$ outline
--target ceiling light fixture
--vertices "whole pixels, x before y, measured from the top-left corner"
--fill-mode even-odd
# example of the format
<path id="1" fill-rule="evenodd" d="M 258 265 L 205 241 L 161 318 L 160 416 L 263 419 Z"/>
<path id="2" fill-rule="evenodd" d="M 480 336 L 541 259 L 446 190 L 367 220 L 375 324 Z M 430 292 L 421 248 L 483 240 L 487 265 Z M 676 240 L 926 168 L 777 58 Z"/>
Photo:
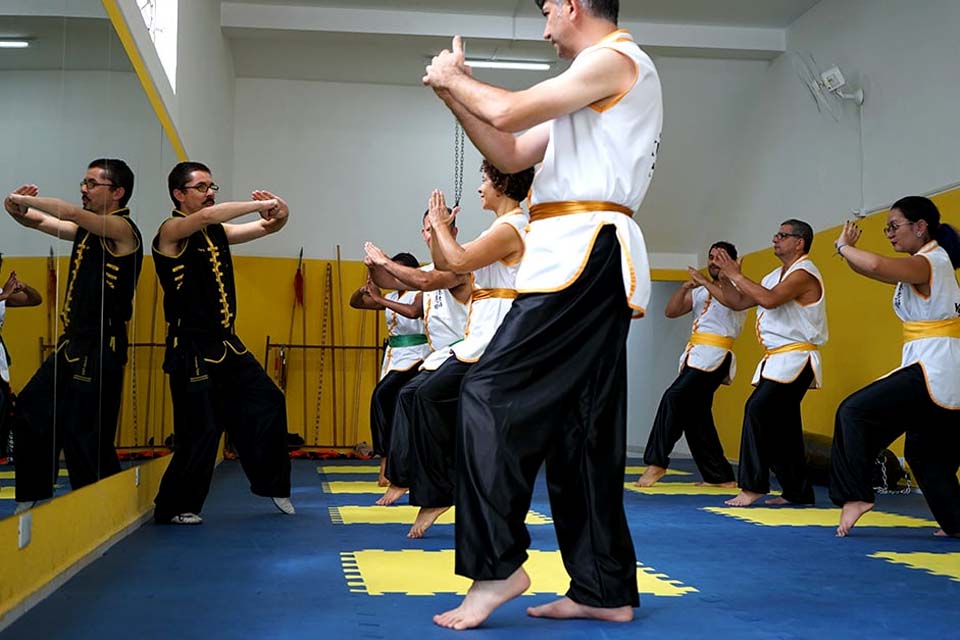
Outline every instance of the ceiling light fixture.
<path id="1" fill-rule="evenodd" d="M 495 60 L 468 60 L 465 61 L 466 65 L 476 68 L 505 69 L 516 70 L 545 71 L 550 69 L 550 64 L 543 62 L 519 61 Z"/>
<path id="2" fill-rule="evenodd" d="M 30 45 L 29 41 L 25 40 L 0 40 L 0 49 L 4 48 L 17 49 L 26 48 Z"/>

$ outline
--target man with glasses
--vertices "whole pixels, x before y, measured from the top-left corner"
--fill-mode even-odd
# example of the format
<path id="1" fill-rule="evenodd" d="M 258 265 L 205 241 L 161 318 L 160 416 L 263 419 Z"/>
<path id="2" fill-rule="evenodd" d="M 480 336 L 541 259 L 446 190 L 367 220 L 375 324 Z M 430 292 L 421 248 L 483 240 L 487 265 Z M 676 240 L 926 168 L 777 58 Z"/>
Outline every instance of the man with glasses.
<path id="1" fill-rule="evenodd" d="M 226 428 L 255 495 L 271 498 L 275 506 L 286 515 L 296 513 L 290 498 L 291 467 L 286 445 L 287 427 L 285 397 L 235 333 L 236 297 L 230 245 L 251 241 L 279 231 L 288 222 L 289 208 L 284 200 L 267 191 L 254 191 L 249 201 L 215 204 L 218 189 L 207 166 L 197 162 L 180 162 L 168 175 L 168 189 L 176 210 L 160 227 L 152 245 L 156 269 L 164 294 L 164 311 L 168 327 L 164 371 L 169 375 L 174 414 L 175 452 L 165 473 L 156 499 L 155 522 L 163 524 L 202 524 L 200 514 L 212 479 L 221 433 Z M 229 222 L 250 213 L 258 213 L 261 219 L 243 223 Z"/>
<path id="2" fill-rule="evenodd" d="M 736 373 L 736 359 L 731 347 L 743 328 L 746 312 L 730 309 L 715 299 L 705 286 L 698 283 L 705 279 L 702 273 L 690 267 L 691 279 L 681 285 L 668 302 L 665 313 L 668 318 L 677 318 L 693 312 L 693 326 L 689 341 L 681 354 L 679 375 L 662 397 L 644 452 L 644 463 L 648 466 L 636 485 L 642 487 L 652 486 L 666 474 L 673 448 L 684 433 L 703 485 L 731 487 L 735 485 L 733 470 L 725 455 L 718 436 L 712 413 L 713 396 L 722 383 L 730 385 Z M 736 260 L 738 252 L 732 243 L 721 241 L 711 245 L 708 257 L 708 273 L 713 284 L 718 287 L 733 286 L 718 280 L 720 270 L 718 259 L 721 252 Z"/>
<path id="3" fill-rule="evenodd" d="M 765 352 L 755 372 L 752 383 L 756 388 L 745 404 L 738 475 L 739 494 L 725 503 L 731 506 L 749 506 L 769 492 L 769 471 L 774 471 L 782 489 L 782 496 L 767 500 L 766 504 L 774 506 L 790 504 L 810 505 L 814 503 L 814 493 L 806 468 L 800 404 L 808 388 L 819 388 L 822 383 L 821 359 L 818 349 L 828 338 L 823 280 L 817 268 L 808 256 L 813 238 L 813 229 L 806 222 L 793 219 L 783 222 L 773 238 L 774 253 L 783 264 L 757 283 L 742 273 L 738 262 L 724 252 L 717 257 L 721 278 L 732 285 L 723 287 L 705 281 L 701 282 L 722 304 L 741 311 L 756 305 L 758 337 Z"/>
<path id="4" fill-rule="evenodd" d="M 37 185 L 25 184 L 5 198 L 5 210 L 21 225 L 73 242 L 64 301 L 60 316 L 64 329 L 54 353 L 50 355 L 19 395 L 15 422 L 17 454 L 16 475 L 16 509 L 19 513 L 52 496 L 60 452 L 62 448 L 73 490 L 120 471 L 114 443 L 120 407 L 124 365 L 127 357 L 126 325 L 132 314 L 133 298 L 143 258 L 141 236 L 126 206 L 133 192 L 134 174 L 122 159 L 99 159 L 91 162 L 80 185 L 82 206 L 56 198 L 40 197 Z"/>

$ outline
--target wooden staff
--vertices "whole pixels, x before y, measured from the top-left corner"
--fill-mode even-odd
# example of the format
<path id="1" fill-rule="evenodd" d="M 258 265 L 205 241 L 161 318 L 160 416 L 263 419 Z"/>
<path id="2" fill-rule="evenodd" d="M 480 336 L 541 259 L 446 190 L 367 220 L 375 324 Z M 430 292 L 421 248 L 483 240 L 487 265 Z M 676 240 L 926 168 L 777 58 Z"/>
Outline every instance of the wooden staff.
<path id="1" fill-rule="evenodd" d="M 340 328 L 340 334 L 341 340 L 345 340 L 345 328 L 343 303 L 342 274 L 341 255 L 340 244 L 336 245 L 337 263 L 337 294 L 334 299 L 339 310 Z M 341 404 L 342 418 L 341 423 L 343 434 L 343 444 L 346 444 L 347 436 L 347 423 L 346 404 L 345 399 Z"/>

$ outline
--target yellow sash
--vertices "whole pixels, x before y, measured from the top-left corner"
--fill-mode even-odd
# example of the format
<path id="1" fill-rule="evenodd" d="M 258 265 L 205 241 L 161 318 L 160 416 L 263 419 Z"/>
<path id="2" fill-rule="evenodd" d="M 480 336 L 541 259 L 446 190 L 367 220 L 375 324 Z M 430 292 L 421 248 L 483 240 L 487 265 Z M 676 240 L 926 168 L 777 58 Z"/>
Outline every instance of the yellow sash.
<path id="1" fill-rule="evenodd" d="M 766 349 L 766 356 L 774 355 L 791 352 L 818 351 L 818 347 L 811 343 L 792 343 L 772 349 Z"/>
<path id="2" fill-rule="evenodd" d="M 624 214 L 633 217 L 633 210 L 621 204 L 601 201 L 561 201 L 555 202 L 539 203 L 530 207 L 530 222 L 548 218 L 586 212 L 615 212 Z"/>
<path id="3" fill-rule="evenodd" d="M 695 332 L 690 335 L 689 345 L 696 345 L 717 347 L 727 350 L 732 350 L 735 339 L 730 337 L 724 336 L 717 334 L 701 332 Z"/>
<path id="4" fill-rule="evenodd" d="M 960 338 L 960 318 L 951 318 L 951 319 L 936 321 L 925 321 L 903 322 L 903 332 L 904 342 L 908 342 L 925 338 L 935 338 L 939 337 L 948 338 Z"/>
<path id="5" fill-rule="evenodd" d="M 472 292 L 471 296 L 472 300 L 479 300 L 495 298 L 506 299 L 515 299 L 518 294 L 515 289 L 497 288 L 490 289 L 477 289 Z"/>

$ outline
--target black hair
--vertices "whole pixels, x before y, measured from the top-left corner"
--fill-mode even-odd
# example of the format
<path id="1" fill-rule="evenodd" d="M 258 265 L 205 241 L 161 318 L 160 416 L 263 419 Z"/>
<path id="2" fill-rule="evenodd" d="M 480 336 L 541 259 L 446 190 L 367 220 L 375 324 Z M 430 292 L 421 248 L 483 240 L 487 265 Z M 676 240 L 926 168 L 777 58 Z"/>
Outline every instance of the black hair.
<path id="1" fill-rule="evenodd" d="M 718 241 L 710 246 L 708 253 L 714 249 L 722 249 L 734 260 L 736 260 L 738 256 L 737 248 L 732 243 L 725 241 Z"/>
<path id="2" fill-rule="evenodd" d="M 455 217 L 451 219 L 450 225 L 449 225 L 451 229 L 457 229 L 456 223 L 456 219 Z M 424 213 L 422 217 L 422 221 L 428 217 L 429 213 L 429 208 Z M 446 210 L 448 214 L 452 213 L 452 209 L 448 206 Z"/>
<path id="3" fill-rule="evenodd" d="M 168 192 L 175 207 L 179 207 L 180 203 L 173 195 L 174 190 L 183 190 L 183 188 L 190 179 L 191 175 L 194 171 L 203 171 L 211 174 L 210 170 L 205 164 L 198 162 L 180 162 L 173 168 L 168 176 Z"/>
<path id="4" fill-rule="evenodd" d="M 596 17 L 603 18 L 617 24 L 619 11 L 619 0 L 577 0 L 580 6 Z M 542 10 L 544 5 L 548 0 L 534 0 L 540 10 Z M 554 0 L 555 4 L 560 5 L 562 0 Z"/>
<path id="5" fill-rule="evenodd" d="M 392 261 L 411 268 L 420 268 L 420 263 L 412 253 L 402 252 L 395 255 L 391 258 Z"/>
<path id="6" fill-rule="evenodd" d="M 518 202 L 525 200 L 529 194 L 535 171 L 532 166 L 520 172 L 508 174 L 500 171 L 485 158 L 481 165 L 482 172 L 489 177 L 495 189 L 509 198 Z"/>
<path id="7" fill-rule="evenodd" d="M 924 220 L 927 224 L 931 238 L 936 240 L 948 253 L 954 268 L 960 268 L 960 237 L 955 228 L 948 224 L 941 222 L 941 215 L 935 204 L 928 198 L 920 196 L 908 196 L 900 199 L 891 206 L 891 210 L 895 209 L 901 211 L 906 219 L 912 222 Z"/>
<path id="8" fill-rule="evenodd" d="M 115 187 L 122 187 L 124 190 L 124 194 L 119 203 L 121 207 L 125 207 L 133 193 L 134 185 L 134 174 L 128 165 L 122 159 L 106 158 L 100 158 L 92 161 L 88 166 L 88 169 L 98 168 L 104 172 L 106 179 L 110 181 Z"/>
<path id="9" fill-rule="evenodd" d="M 799 236 L 804 241 L 804 253 L 809 253 L 812 247 L 813 239 L 814 235 L 812 227 L 806 222 L 795 219 L 790 219 L 781 223 L 781 225 L 789 225 L 791 228 L 793 233 Z"/>

